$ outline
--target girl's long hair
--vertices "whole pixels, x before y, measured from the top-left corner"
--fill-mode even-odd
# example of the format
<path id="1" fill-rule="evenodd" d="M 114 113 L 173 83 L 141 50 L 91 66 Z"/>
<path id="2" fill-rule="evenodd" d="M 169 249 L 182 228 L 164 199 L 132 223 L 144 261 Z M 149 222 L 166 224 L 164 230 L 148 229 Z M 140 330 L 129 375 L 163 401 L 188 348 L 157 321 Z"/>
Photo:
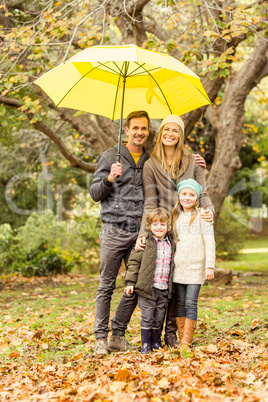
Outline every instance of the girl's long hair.
<path id="1" fill-rule="evenodd" d="M 174 208 L 172 212 L 172 219 L 173 231 L 175 238 L 175 239 L 179 240 L 179 237 L 177 231 L 176 223 L 178 219 L 181 212 L 183 212 L 183 209 L 180 203 L 179 194 Z M 198 214 L 199 210 L 199 198 L 198 197 L 193 208 L 195 209 L 191 212 L 191 217 L 189 223 L 189 228 L 190 226 L 196 218 Z"/>
<path id="2" fill-rule="evenodd" d="M 190 159 L 190 154 L 188 150 L 184 146 L 184 139 L 183 132 L 179 126 L 179 133 L 180 133 L 178 142 L 176 146 L 173 160 L 171 166 L 167 165 L 166 158 L 164 148 L 161 138 L 163 130 L 165 126 L 160 129 L 157 141 L 153 150 L 152 155 L 156 157 L 161 163 L 164 170 L 169 174 L 172 179 L 176 180 L 180 173 L 183 174 L 188 164 L 189 163 L 185 163 Z"/>

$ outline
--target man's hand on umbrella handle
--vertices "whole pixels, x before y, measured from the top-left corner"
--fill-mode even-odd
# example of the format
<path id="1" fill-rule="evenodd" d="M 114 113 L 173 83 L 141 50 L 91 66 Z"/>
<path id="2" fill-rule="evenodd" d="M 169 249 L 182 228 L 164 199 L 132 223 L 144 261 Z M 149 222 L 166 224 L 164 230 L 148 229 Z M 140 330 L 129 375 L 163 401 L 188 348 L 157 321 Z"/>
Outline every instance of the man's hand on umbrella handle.
<path id="1" fill-rule="evenodd" d="M 140 251 L 144 250 L 146 243 L 146 238 L 144 235 L 143 237 L 139 237 L 136 241 L 135 249 L 136 251 Z"/>
<path id="2" fill-rule="evenodd" d="M 206 221 L 206 222 L 211 223 L 211 226 L 214 222 L 214 215 L 212 211 L 210 209 L 206 209 L 205 211 L 201 213 L 200 217 Z"/>
<path id="3" fill-rule="evenodd" d="M 197 164 L 199 164 L 201 167 L 206 168 L 206 162 L 204 158 L 200 155 L 198 154 L 194 154 L 193 156 Z"/>
<path id="4" fill-rule="evenodd" d="M 117 178 L 118 177 L 122 175 L 122 164 L 120 163 L 116 163 L 112 164 L 110 172 L 108 176 L 108 180 L 112 182 L 114 182 Z"/>

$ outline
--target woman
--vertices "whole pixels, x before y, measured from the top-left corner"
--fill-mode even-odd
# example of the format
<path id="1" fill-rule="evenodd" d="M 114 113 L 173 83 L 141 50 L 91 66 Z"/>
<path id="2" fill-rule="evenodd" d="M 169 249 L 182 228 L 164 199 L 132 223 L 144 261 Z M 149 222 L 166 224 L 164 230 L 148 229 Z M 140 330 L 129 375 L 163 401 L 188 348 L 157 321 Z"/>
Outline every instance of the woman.
<path id="1" fill-rule="evenodd" d="M 136 244 L 136 250 L 142 250 L 146 241 L 147 232 L 145 227 L 146 217 L 153 209 L 160 207 L 165 208 L 171 213 L 176 204 L 177 194 L 177 184 L 183 180 L 191 178 L 196 180 L 202 186 L 202 191 L 200 195 L 200 206 L 207 211 L 200 216 L 208 222 L 213 222 L 214 218 L 214 209 L 207 192 L 205 178 L 204 169 L 197 164 L 193 156 L 184 146 L 184 124 L 181 118 L 176 115 L 170 115 L 163 120 L 161 124 L 157 142 L 150 158 L 145 162 L 143 170 L 143 183 L 145 199 L 145 203 L 140 232 Z M 177 309 L 177 296 L 175 294 L 169 304 L 167 313 L 165 335 L 165 343 L 170 346 L 175 346 L 176 342 L 176 333 L 177 327 L 176 323 Z"/>

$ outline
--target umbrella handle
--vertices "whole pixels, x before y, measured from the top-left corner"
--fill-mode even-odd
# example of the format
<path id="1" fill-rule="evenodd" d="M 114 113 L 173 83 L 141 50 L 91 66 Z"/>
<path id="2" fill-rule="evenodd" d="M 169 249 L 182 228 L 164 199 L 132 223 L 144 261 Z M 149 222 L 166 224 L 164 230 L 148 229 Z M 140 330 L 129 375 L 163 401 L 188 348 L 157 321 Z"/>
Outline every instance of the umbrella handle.
<path id="1" fill-rule="evenodd" d="M 120 163 L 121 159 L 121 156 L 119 152 L 116 156 L 116 162 L 119 163 Z"/>

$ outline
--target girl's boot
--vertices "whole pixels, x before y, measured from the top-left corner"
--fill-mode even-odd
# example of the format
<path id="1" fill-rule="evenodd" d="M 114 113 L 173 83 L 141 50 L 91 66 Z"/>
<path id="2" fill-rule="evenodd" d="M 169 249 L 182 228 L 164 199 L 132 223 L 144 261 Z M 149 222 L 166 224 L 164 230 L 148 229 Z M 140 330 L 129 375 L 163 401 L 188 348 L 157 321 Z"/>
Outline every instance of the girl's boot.
<path id="1" fill-rule="evenodd" d="M 151 350 L 159 350 L 159 338 L 160 330 L 158 329 L 152 329 L 151 332 Z"/>
<path id="2" fill-rule="evenodd" d="M 179 335 L 179 340 L 181 345 L 181 342 L 183 338 L 185 323 L 186 317 L 176 317 L 176 321 Z"/>
<path id="3" fill-rule="evenodd" d="M 193 320 L 186 317 L 185 322 L 183 337 L 180 344 L 179 350 L 183 352 L 187 352 L 191 349 L 190 348 L 195 330 L 196 326 L 196 321 Z"/>
<path id="4" fill-rule="evenodd" d="M 151 334 L 151 329 L 145 329 L 141 328 L 141 332 L 142 348 L 141 353 L 144 354 L 148 354 L 151 350 L 150 340 Z"/>

